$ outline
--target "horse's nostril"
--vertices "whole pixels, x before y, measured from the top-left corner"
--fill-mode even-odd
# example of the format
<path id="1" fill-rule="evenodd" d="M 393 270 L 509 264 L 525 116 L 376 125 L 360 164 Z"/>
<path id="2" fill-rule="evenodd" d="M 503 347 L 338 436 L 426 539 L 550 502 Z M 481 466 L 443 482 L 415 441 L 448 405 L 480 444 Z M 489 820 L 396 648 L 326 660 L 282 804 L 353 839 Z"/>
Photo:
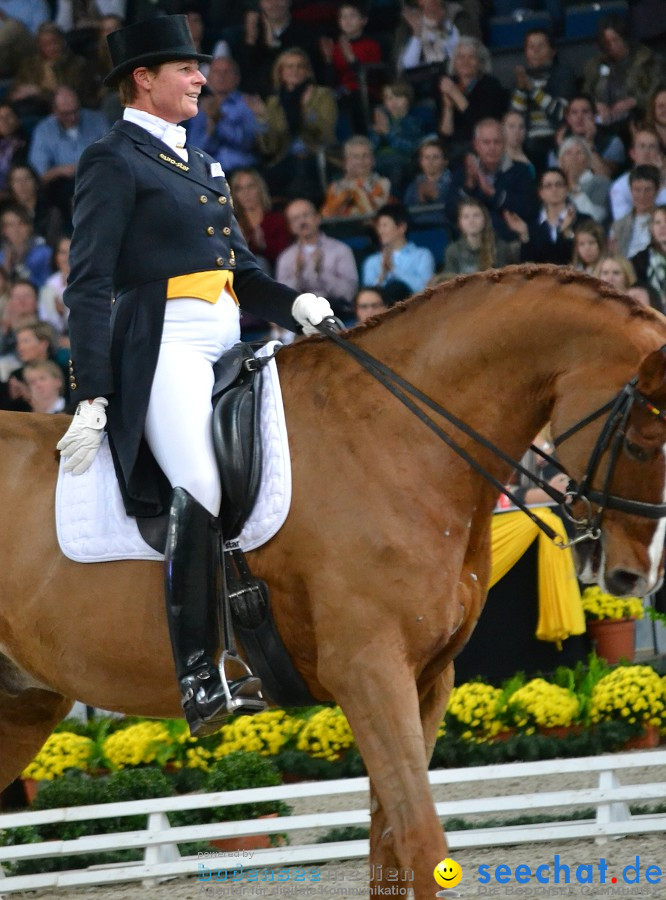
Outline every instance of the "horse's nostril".
<path id="1" fill-rule="evenodd" d="M 616 596 L 625 596 L 634 595 L 639 582 L 642 580 L 640 575 L 628 570 L 616 569 L 606 574 L 605 581 L 606 589 L 612 594 Z"/>

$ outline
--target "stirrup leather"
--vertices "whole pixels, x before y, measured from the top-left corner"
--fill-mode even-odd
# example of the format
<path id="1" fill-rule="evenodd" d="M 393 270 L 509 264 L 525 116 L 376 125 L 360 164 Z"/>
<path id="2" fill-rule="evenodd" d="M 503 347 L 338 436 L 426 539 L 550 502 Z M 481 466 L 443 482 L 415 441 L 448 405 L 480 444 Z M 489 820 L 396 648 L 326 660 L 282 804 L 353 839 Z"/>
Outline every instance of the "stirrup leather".
<path id="1" fill-rule="evenodd" d="M 255 696 L 243 696 L 242 691 L 234 697 L 230 685 L 234 686 L 235 679 L 230 682 L 225 671 L 225 664 L 231 661 L 235 665 L 241 666 L 252 681 L 256 683 L 257 681 L 248 665 L 237 655 L 231 651 L 225 649 L 221 654 L 218 668 L 222 686 L 226 700 L 226 708 L 229 714 L 254 714 L 266 710 L 268 704 L 263 698 L 260 690 L 256 691 Z"/>

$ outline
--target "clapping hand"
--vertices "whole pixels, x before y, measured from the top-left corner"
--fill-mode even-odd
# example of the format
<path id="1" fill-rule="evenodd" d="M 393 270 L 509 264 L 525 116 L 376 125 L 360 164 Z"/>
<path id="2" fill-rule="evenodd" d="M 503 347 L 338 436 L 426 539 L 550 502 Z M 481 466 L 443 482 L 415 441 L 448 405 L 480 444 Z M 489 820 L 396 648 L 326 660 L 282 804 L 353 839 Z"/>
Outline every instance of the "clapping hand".
<path id="1" fill-rule="evenodd" d="M 529 231 L 526 223 L 517 213 L 507 209 L 503 211 L 503 218 L 510 230 L 517 233 L 522 243 L 526 243 L 529 238 Z"/>
<path id="2" fill-rule="evenodd" d="M 388 134 L 390 127 L 390 122 L 387 113 L 379 107 L 375 109 L 373 119 L 373 129 L 379 134 Z"/>
<path id="3" fill-rule="evenodd" d="M 412 30 L 414 34 L 418 34 L 422 28 L 423 15 L 421 11 L 412 7 L 404 6 L 402 10 L 402 16 Z"/>
<path id="4" fill-rule="evenodd" d="M 517 65 L 514 69 L 516 87 L 523 92 L 529 92 L 533 86 L 533 82 L 527 74 L 525 67 L 521 65 Z"/>

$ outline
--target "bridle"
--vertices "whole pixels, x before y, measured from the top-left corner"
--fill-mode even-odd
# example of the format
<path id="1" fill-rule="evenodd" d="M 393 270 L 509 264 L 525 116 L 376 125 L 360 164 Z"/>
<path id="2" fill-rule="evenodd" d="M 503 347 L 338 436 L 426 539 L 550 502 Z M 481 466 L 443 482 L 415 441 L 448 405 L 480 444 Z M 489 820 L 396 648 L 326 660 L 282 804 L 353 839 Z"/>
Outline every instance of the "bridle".
<path id="1" fill-rule="evenodd" d="M 650 519 L 666 518 L 666 503 L 652 503 L 624 498 L 610 492 L 619 455 L 627 441 L 625 431 L 633 407 L 636 403 L 666 424 L 666 411 L 654 405 L 650 398 L 637 389 L 638 375 L 631 379 L 611 400 L 578 421 L 554 440 L 556 448 L 579 431 L 607 414 L 580 481 L 570 480 L 565 493 L 554 488 L 538 475 L 530 471 L 496 445 L 399 375 L 392 369 L 340 335 L 341 322 L 330 316 L 317 326 L 320 332 L 351 356 L 459 456 L 532 520 L 559 548 L 564 549 L 581 542 L 598 540 L 601 535 L 601 520 L 606 509 L 616 510 Z M 576 536 L 566 541 L 437 424 L 432 417 L 419 406 L 416 401 L 435 413 L 539 487 L 560 507 L 566 519 L 574 526 Z M 593 488 L 592 483 L 599 469 L 602 458 L 608 452 L 608 461 L 600 490 Z M 529 448 L 563 473 L 568 474 L 560 463 L 544 451 L 532 444 Z M 585 512 L 581 518 L 573 516 L 572 505 L 578 502 L 584 503 Z M 660 351 L 666 354 L 666 344 Z M 592 504 L 598 507 L 593 513 Z"/>

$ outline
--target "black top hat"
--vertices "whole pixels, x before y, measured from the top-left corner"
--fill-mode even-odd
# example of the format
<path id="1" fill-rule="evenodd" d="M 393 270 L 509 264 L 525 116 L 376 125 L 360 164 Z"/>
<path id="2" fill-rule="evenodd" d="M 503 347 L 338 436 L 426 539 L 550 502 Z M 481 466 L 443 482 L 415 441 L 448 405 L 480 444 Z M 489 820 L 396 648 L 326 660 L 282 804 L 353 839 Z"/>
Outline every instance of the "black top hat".
<path id="1" fill-rule="evenodd" d="M 113 86 L 124 76 L 141 66 L 150 66 L 182 59 L 193 59 L 203 62 L 211 62 L 212 56 L 196 52 L 186 15 L 161 16 L 116 30 L 107 36 L 107 42 L 114 67 L 104 80 L 104 85 Z"/>

